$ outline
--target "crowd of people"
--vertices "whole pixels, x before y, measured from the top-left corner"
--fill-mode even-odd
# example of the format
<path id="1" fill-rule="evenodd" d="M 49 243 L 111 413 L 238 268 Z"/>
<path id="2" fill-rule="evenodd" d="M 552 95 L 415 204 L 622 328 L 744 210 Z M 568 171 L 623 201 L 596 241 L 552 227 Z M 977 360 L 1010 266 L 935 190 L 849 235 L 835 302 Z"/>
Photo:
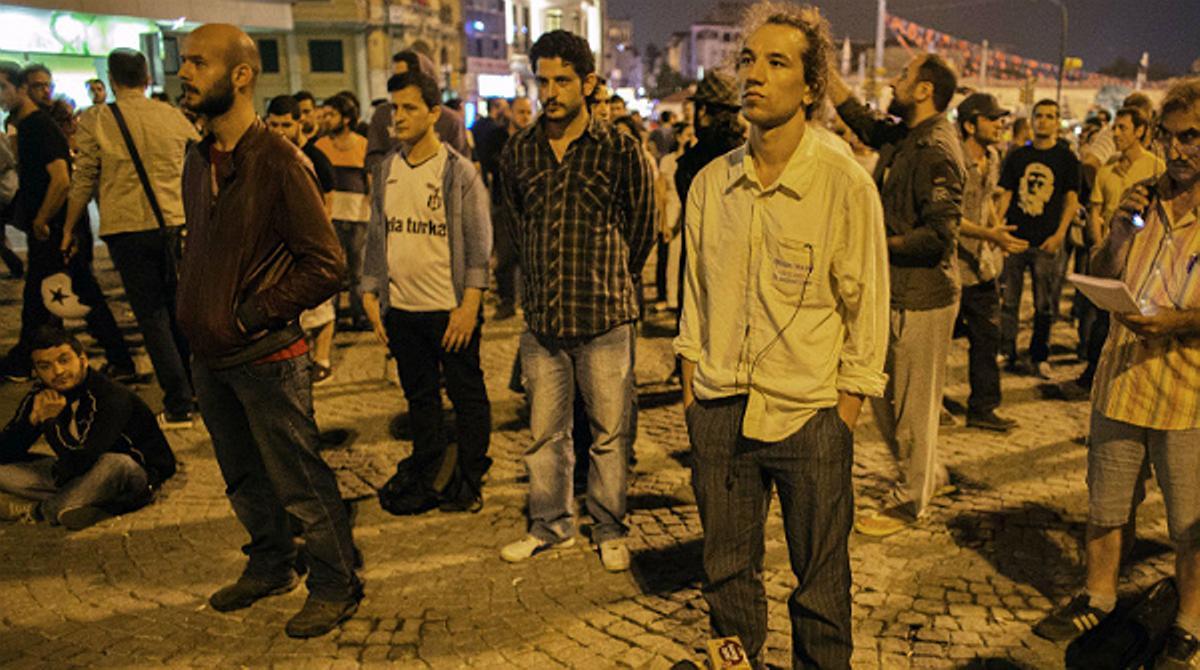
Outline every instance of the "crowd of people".
<path id="1" fill-rule="evenodd" d="M 1200 81 L 1180 81 L 1157 107 L 1141 92 L 1070 134 L 1055 100 L 1040 100 L 1023 119 L 988 93 L 963 89 L 952 65 L 936 54 L 917 54 L 894 79 L 887 113 L 858 101 L 836 70 L 828 24 L 812 7 L 764 2 L 751 11 L 732 75 L 706 73 L 681 118 L 665 110 L 649 123 L 608 90 L 585 39 L 560 29 L 543 34 L 530 49 L 537 99 L 494 100 L 469 131 L 422 53 L 402 51 L 367 123 L 355 94 L 278 96 L 258 116 L 253 95 L 261 67 L 254 42 L 235 26 L 206 25 L 189 34 L 181 51 L 182 110 L 146 96 L 150 70 L 142 53 L 120 48 L 108 56 L 109 83 L 90 81 L 94 105 L 81 115 L 57 118 L 50 70 L 0 61 L 0 103 L 8 113 L 8 141 L 0 141 L 0 198 L 10 201 L 5 220 L 28 234 L 27 258 L 5 254 L 12 275 L 25 278 L 20 339 L 0 362 L 5 379 L 35 383 L 2 435 L 0 477 L 7 516 L 77 527 L 147 504 L 175 466 L 163 432 L 205 422 L 235 514 L 250 536 L 244 573 L 210 598 L 214 610 L 231 611 L 294 588 L 307 571 L 308 601 L 286 627 L 293 637 L 319 636 L 353 615 L 362 596 L 361 561 L 333 473 L 321 458 L 311 388 L 331 379 L 336 330 L 369 330 L 395 361 L 408 409 L 413 449 L 379 496 L 392 513 L 478 512 L 490 464 L 491 408 L 479 360 L 486 293 L 495 289 L 494 319 L 525 318 L 512 382 L 528 399 L 529 531 L 498 548 L 501 559 L 517 563 L 577 542 L 576 493 L 585 494 L 591 541 L 608 571 L 628 570 L 627 490 L 637 431 L 636 328 L 649 308 L 676 313 L 675 350 L 704 542 L 705 594 L 716 634 L 741 638 L 753 667 L 762 667 L 767 625 L 762 570 L 765 510 L 777 490 L 796 587 L 789 600 L 795 667 L 848 667 L 852 649 L 848 534 L 884 537 L 924 523 L 931 500 L 956 488 L 938 453 L 938 432 L 955 400 L 944 396 L 946 358 L 956 332 L 969 341 L 967 427 L 1004 433 L 1017 425 L 1002 414 L 1001 370 L 1050 380 L 1050 335 L 1069 271 L 1123 281 L 1139 311 L 1111 314 L 1077 292 L 1069 317 L 1077 323 L 1080 378 L 1044 386 L 1052 397 L 1091 402 L 1086 586 L 1033 630 L 1049 640 L 1068 640 L 1094 627 L 1115 607 L 1119 564 L 1151 469 L 1163 488 L 1181 604 L 1157 668 L 1187 668 L 1200 645 L 1200 241 Z M 93 272 L 88 201 L 98 199 L 100 232 L 125 288 L 164 400 L 158 416 L 124 386 L 139 375 Z M 868 403 L 901 473 L 885 498 L 855 509 L 851 476 L 854 428 Z M 93 371 L 78 339 L 62 330 L 63 317 L 83 317 L 107 364 Z M 1028 271 L 1035 309 L 1028 352 L 1018 351 L 1022 293 Z M 28 448 L 44 434 L 57 458 L 29 460 Z M 442 387 L 455 410 L 454 438 L 443 423 Z M 653 302 L 641 275 L 656 254 Z"/>

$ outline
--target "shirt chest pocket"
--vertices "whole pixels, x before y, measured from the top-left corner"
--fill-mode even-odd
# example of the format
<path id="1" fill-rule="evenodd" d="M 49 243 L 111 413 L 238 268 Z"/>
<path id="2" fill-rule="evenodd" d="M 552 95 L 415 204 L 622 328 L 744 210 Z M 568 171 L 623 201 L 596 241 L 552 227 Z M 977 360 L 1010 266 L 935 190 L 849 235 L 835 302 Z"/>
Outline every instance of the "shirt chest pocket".
<path id="1" fill-rule="evenodd" d="M 802 299 L 806 291 L 810 290 L 815 277 L 814 270 L 817 248 L 810 242 L 799 239 L 767 235 L 765 239 L 765 254 L 762 271 L 763 282 L 769 285 L 774 294 L 786 300 Z"/>
<path id="2" fill-rule="evenodd" d="M 611 189 L 611 178 L 607 174 L 598 171 L 590 174 L 582 174 L 577 177 L 579 181 L 577 186 L 579 214 L 591 221 L 594 227 L 603 227 L 607 225 L 607 218 L 604 214 L 611 203 L 612 196 Z"/>
<path id="3" fill-rule="evenodd" d="M 544 211 L 550 198 L 547 187 L 550 171 L 546 169 L 528 168 L 517 172 L 515 190 L 520 196 L 521 202 L 519 203 L 532 218 Z"/>

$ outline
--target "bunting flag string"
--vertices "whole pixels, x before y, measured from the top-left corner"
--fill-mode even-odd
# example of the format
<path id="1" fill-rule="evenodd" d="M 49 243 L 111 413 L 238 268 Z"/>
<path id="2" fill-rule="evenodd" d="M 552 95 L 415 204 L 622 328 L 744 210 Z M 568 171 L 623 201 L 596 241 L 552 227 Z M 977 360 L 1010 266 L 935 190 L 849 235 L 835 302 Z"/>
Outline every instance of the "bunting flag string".
<path id="1" fill-rule="evenodd" d="M 891 33 L 908 52 L 923 52 L 931 49 L 958 62 L 963 76 L 971 76 L 979 73 L 982 69 L 985 50 L 982 45 L 952 36 L 892 14 L 887 14 L 885 24 Z M 988 77 L 1000 80 L 1023 80 L 1031 78 L 1058 79 L 1059 66 L 992 48 L 986 51 Z M 1064 79 L 1069 82 L 1090 85 L 1118 84 L 1127 86 L 1133 83 L 1113 77 L 1080 70 L 1067 70 Z"/>

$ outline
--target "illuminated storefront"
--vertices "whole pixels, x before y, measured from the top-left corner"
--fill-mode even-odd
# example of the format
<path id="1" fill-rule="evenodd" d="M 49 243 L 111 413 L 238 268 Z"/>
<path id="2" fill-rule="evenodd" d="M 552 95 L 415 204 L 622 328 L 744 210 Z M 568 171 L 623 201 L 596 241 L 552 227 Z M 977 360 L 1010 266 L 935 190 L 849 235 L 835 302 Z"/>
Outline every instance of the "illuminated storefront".
<path id="1" fill-rule="evenodd" d="M 91 104 L 85 82 L 92 77 L 107 81 L 106 57 L 111 50 L 120 47 L 136 49 L 147 55 L 150 64 L 153 90 L 165 90 L 172 95 L 177 95 L 178 37 L 203 23 L 214 22 L 233 23 L 254 34 L 270 31 L 286 33 L 293 29 L 292 6 L 287 3 L 268 0 L 157 0 L 151 3 L 138 0 L 22 0 L 20 5 L 0 4 L 0 58 L 24 64 L 38 61 L 53 71 L 56 95 L 70 97 L 81 109 Z"/>
<path id="2" fill-rule="evenodd" d="M 70 11 L 36 9 L 3 5 L 0 10 L 0 58 L 20 63 L 37 62 L 46 65 L 54 74 L 55 94 L 70 97 L 81 108 L 91 105 L 85 81 L 92 78 L 107 80 L 106 57 L 111 50 L 122 47 L 135 49 L 148 53 L 161 53 L 161 28 L 155 21 L 141 18 L 101 15 Z"/>

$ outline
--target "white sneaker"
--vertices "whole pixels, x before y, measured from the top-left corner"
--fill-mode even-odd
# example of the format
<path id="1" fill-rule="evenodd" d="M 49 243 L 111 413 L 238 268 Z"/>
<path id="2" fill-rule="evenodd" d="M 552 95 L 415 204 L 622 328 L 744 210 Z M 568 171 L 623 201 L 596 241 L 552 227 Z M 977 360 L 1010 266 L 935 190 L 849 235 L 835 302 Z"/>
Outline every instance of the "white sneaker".
<path id="1" fill-rule="evenodd" d="M 546 542 L 532 535 L 527 535 L 526 537 L 503 547 L 500 552 L 501 558 L 506 561 L 512 563 L 522 562 L 540 553 L 555 549 L 565 549 L 575 545 L 575 537 L 570 537 L 558 542 Z"/>
<path id="2" fill-rule="evenodd" d="M 629 569 L 631 561 L 630 554 L 624 538 L 619 538 L 600 542 L 599 547 L 602 564 L 607 571 L 614 572 L 621 572 Z"/>
<path id="3" fill-rule="evenodd" d="M 0 492 L 0 521 L 11 521 L 26 524 L 36 523 L 35 510 L 38 502 L 18 497 L 7 493 Z"/>
<path id="4" fill-rule="evenodd" d="M 159 413 L 156 417 L 157 423 L 161 430 L 181 430 L 192 429 L 194 426 L 194 414 L 189 414 L 184 417 L 173 417 L 169 415 L 165 411 Z"/>

